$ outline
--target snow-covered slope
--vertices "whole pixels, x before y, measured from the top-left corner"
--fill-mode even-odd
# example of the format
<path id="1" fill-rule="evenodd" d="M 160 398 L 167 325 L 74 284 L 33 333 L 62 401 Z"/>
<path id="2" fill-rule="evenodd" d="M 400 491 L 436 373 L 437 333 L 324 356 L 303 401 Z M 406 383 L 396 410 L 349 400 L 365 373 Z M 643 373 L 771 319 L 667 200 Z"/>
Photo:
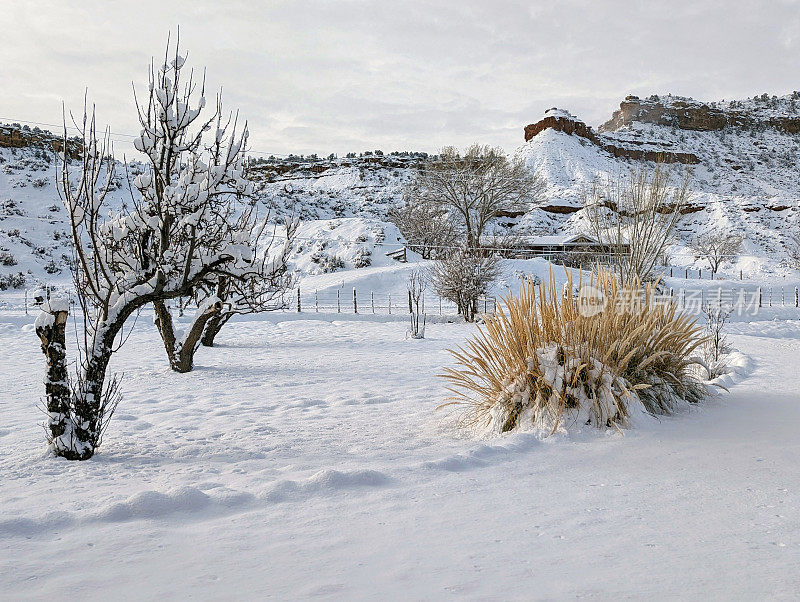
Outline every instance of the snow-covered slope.
<path id="1" fill-rule="evenodd" d="M 602 183 L 625 176 L 643 163 L 624 155 L 628 150 L 680 153 L 696 157 L 697 163 L 691 166 L 691 212 L 684 216 L 680 225 L 680 239 L 671 252 L 674 265 L 692 264 L 695 260 L 682 248 L 695 234 L 714 229 L 740 233 L 746 237 L 744 253 L 736 269 L 774 273 L 786 273 L 788 265 L 786 250 L 796 232 L 798 204 L 800 197 L 800 135 L 775 127 L 745 127 L 727 126 L 714 130 L 690 130 L 633 120 L 616 130 L 597 135 L 595 140 L 551 128 L 543 129 L 517 151 L 532 169 L 538 171 L 546 181 L 545 196 L 534 210 L 521 217 L 513 227 L 522 233 L 579 232 L 584 229 L 583 194 L 596 181 Z M 677 163 L 674 167 L 678 177 L 684 166 Z"/>
<path id="2" fill-rule="evenodd" d="M 594 181 L 617 180 L 642 164 L 642 154 L 671 153 L 692 159 L 691 210 L 680 224 L 680 239 L 670 252 L 673 266 L 702 267 L 686 249 L 686 243 L 696 234 L 715 228 L 743 234 L 746 238 L 743 255 L 728 271 L 756 278 L 783 276 L 791 272 L 786 247 L 794 244 L 800 195 L 800 121 L 796 94 L 780 98 L 765 97 L 709 104 L 673 97 L 625 100 L 620 111 L 596 133 L 563 110 L 548 111 L 535 134 L 516 151 L 546 182 L 545 194 L 528 213 L 518 218 L 501 218 L 493 227 L 523 234 L 577 233 L 585 230 L 583 196 Z M 351 269 L 385 259 L 385 252 L 402 244 L 402 237 L 388 221 L 390 209 L 402 203 L 404 186 L 426 154 L 404 152 L 385 155 L 376 152 L 342 158 L 294 157 L 256 161 L 252 170 L 261 204 L 277 221 L 291 215 L 304 221 L 292 261 L 303 276 L 333 270 Z M 21 283 L 20 273 L 28 283 L 65 280 L 70 252 L 64 212 L 55 189 L 53 155 L 42 148 L 0 148 L 0 288 Z M 122 178 L 110 202 L 120 205 L 128 193 Z M 561 129 L 545 124 L 548 118 L 581 126 Z"/>

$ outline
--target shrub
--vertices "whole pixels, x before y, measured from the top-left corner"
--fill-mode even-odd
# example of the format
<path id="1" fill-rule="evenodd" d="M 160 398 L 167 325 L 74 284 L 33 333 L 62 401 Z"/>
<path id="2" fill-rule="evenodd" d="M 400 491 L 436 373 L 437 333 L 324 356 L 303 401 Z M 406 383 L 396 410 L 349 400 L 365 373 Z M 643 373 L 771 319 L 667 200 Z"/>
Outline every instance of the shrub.
<path id="1" fill-rule="evenodd" d="M 599 298 L 605 300 L 605 308 L 597 315 L 582 315 L 582 298 L 569 294 L 574 288 L 570 274 L 563 288 L 557 287 L 552 272 L 548 284 L 537 285 L 531 280 L 522 283 L 519 297 L 509 295 L 504 301 L 505 308 L 485 320 L 485 327 L 464 347 L 452 352 L 458 366 L 446 369 L 442 376 L 448 381 L 453 403 L 465 406 L 462 422 L 501 433 L 525 425 L 550 433 L 563 429 L 568 422 L 607 427 L 629 427 L 631 412 L 638 407 L 652 414 L 670 414 L 682 402 L 697 403 L 709 390 L 695 375 L 693 352 L 704 340 L 701 330 L 689 316 L 678 314 L 672 302 L 658 303 L 654 284 L 622 290 L 610 272 L 600 271 L 589 284 Z"/>
<path id="2" fill-rule="evenodd" d="M 718 303 L 708 302 L 702 308 L 702 312 L 705 319 L 705 330 L 706 336 L 703 344 L 700 349 L 700 353 L 705 365 L 709 379 L 715 378 L 727 372 L 728 366 L 726 355 L 731 352 L 725 333 L 725 325 L 734 308 L 728 303 L 716 302 Z"/>
<path id="3" fill-rule="evenodd" d="M 61 268 L 56 264 L 54 260 L 51 259 L 44 267 L 45 272 L 52 275 L 57 274 L 61 272 Z"/>
<path id="4" fill-rule="evenodd" d="M 18 262 L 11 252 L 4 251 L 0 251 L 0 265 L 7 266 L 12 266 L 17 265 Z"/>
<path id="5" fill-rule="evenodd" d="M 499 258 L 493 254 L 485 255 L 479 252 L 464 249 L 452 253 L 444 259 L 435 262 L 428 268 L 428 274 L 432 287 L 439 296 L 453 302 L 457 305 L 459 313 L 469 322 L 474 321 L 477 310 L 478 297 L 486 295 L 491 285 L 503 274 Z"/>
<path id="6" fill-rule="evenodd" d="M 0 290 L 4 290 L 16 288 L 20 288 L 24 286 L 26 282 L 26 276 L 21 272 L 15 274 L 9 274 L 4 276 L 0 276 Z"/>
<path id="7" fill-rule="evenodd" d="M 311 261 L 318 265 L 322 270 L 323 273 L 331 273 L 345 267 L 344 261 L 336 255 L 330 255 L 322 251 L 315 251 L 311 257 Z"/>
<path id="8" fill-rule="evenodd" d="M 353 266 L 357 269 L 371 266 L 372 263 L 371 250 L 362 248 L 356 251 L 353 261 Z"/>

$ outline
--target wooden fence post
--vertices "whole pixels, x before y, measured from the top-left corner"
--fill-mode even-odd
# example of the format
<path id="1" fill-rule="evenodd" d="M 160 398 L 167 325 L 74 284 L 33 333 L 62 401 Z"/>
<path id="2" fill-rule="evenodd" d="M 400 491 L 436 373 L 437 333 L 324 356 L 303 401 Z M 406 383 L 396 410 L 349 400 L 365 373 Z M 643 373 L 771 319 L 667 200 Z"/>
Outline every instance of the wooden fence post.
<path id="1" fill-rule="evenodd" d="M 301 311 L 301 292 L 300 287 L 298 287 L 297 292 L 297 312 L 300 313 Z"/>
<path id="2" fill-rule="evenodd" d="M 373 315 L 375 313 L 374 296 L 374 291 L 371 291 L 371 305 Z"/>
<path id="3" fill-rule="evenodd" d="M 315 312 L 318 313 L 319 311 L 318 294 L 318 290 L 315 290 Z"/>
<path id="4" fill-rule="evenodd" d="M 798 307 L 798 303 L 800 300 L 798 295 L 799 291 L 798 292 L 798 287 L 795 287 L 795 307 Z"/>
<path id="5" fill-rule="evenodd" d="M 357 300 L 357 296 L 356 289 L 354 286 L 353 291 L 353 300 L 354 314 L 358 314 Z"/>
<path id="6" fill-rule="evenodd" d="M 388 296 L 388 312 L 390 316 L 391 314 L 391 293 L 389 293 Z"/>
<path id="7" fill-rule="evenodd" d="M 337 313 L 341 313 L 341 304 L 340 293 L 340 289 L 337 289 Z"/>
<path id="8" fill-rule="evenodd" d="M 410 314 L 413 313 L 412 300 L 412 295 L 410 289 L 408 292 L 408 302 L 409 312 Z"/>
<path id="9" fill-rule="evenodd" d="M 688 279 L 688 268 L 686 268 L 685 271 L 685 279 Z"/>
<path id="10" fill-rule="evenodd" d="M 760 286 L 758 288 L 757 286 L 758 300 L 758 307 L 761 308 L 762 306 L 762 290 Z"/>

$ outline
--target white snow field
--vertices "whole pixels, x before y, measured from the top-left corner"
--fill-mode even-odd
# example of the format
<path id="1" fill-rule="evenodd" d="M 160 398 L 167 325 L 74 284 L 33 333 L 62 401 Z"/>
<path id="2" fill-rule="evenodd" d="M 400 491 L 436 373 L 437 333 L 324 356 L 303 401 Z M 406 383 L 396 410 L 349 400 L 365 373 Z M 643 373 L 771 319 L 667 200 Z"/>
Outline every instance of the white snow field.
<path id="1" fill-rule="evenodd" d="M 445 349 L 462 343 L 477 327 L 463 324 L 429 324 L 426 340 L 405 340 L 401 317 L 277 313 L 233 322 L 219 335 L 220 347 L 199 350 L 192 374 L 170 373 L 155 327 L 143 317 L 111 366 L 124 374 L 124 399 L 95 458 L 81 463 L 46 456 L 38 403 L 42 395 L 43 361 L 32 326 L 33 318 L 0 314 L 0 445 L 0 599 L 487 599 L 638 598 L 665 599 L 796 599 L 800 588 L 800 323 L 795 319 L 733 323 L 731 341 L 747 356 L 729 382 L 731 391 L 673 417 L 645 421 L 623 434 L 588 429 L 542 439 L 524 431 L 486 439 L 458 430 L 446 411 L 435 411 L 447 395 L 436 373 L 451 360 Z"/>

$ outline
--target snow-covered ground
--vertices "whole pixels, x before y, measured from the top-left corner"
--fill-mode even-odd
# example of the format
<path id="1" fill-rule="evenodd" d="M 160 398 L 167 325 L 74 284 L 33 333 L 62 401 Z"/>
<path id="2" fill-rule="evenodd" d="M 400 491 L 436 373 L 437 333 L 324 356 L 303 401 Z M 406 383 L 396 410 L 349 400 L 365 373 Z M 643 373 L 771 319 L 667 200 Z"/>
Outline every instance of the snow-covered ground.
<path id="1" fill-rule="evenodd" d="M 800 410 L 800 328 L 796 319 L 732 323 L 732 341 L 748 358 L 728 393 L 677 416 L 647 421 L 622 435 L 591 430 L 541 439 L 527 432 L 481 439 L 457 429 L 446 411 L 436 409 L 447 395 L 437 374 L 450 360 L 446 348 L 461 344 L 476 328 L 465 324 L 430 324 L 425 340 L 405 340 L 405 323 L 384 317 L 279 313 L 231 323 L 219 336 L 220 347 L 199 351 L 194 373 L 170 373 L 155 328 L 142 319 L 111 367 L 125 373 L 124 398 L 97 456 L 86 462 L 66 462 L 45 455 L 39 410 L 43 361 L 30 317 L 0 313 L 0 343 L 5 351 L 0 382 L 0 598 L 15 599 L 71 596 L 84 599 L 174 598 L 493 599 L 613 598 L 794 599 L 800 587 L 800 480 L 798 473 Z"/>

